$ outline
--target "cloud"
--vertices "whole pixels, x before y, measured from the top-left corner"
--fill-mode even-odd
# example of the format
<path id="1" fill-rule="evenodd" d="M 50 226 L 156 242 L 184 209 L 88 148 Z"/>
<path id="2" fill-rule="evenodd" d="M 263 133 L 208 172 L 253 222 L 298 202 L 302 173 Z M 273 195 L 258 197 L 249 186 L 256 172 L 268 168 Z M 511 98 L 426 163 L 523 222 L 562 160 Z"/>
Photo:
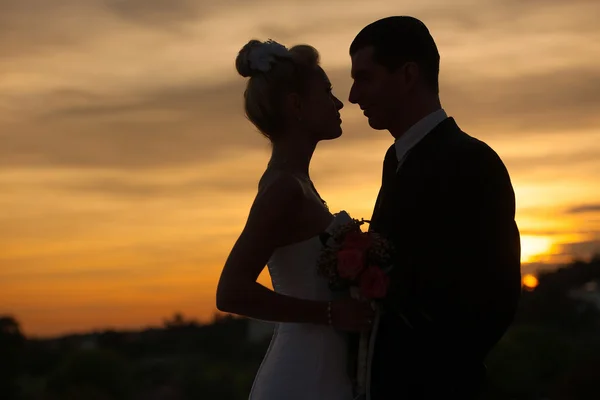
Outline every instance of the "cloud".
<path id="1" fill-rule="evenodd" d="M 582 205 L 571 208 L 567 210 L 567 214 L 574 214 L 593 213 L 600 212 L 600 203 L 598 204 L 590 204 Z"/>
<path id="2" fill-rule="evenodd" d="M 182 165 L 222 157 L 226 154 L 267 148 L 267 143 L 244 117 L 242 96 L 245 82 L 241 77 L 226 83 L 209 86 L 200 83 L 160 87 L 155 89 L 123 91 L 108 95 L 81 90 L 61 89 L 42 94 L 30 120 L 15 122 L 4 129 L 4 143 L 0 151 L 0 165 L 12 166 L 133 167 L 147 167 L 163 165 Z M 484 139 L 497 135 L 514 135 L 515 139 L 528 132 L 562 133 L 566 130 L 600 127 L 600 118 L 595 111 L 600 107 L 600 72 L 576 69 L 529 76 L 519 76 L 494 80 L 481 78 L 442 84 L 442 98 L 446 108 L 466 131 Z M 372 140 L 372 135 L 357 134 L 365 125 L 364 121 L 355 123 L 356 107 L 348 104 L 342 114 L 351 117 L 345 125 L 345 146 L 357 141 Z M 572 162 L 570 155 L 514 160 L 525 167 Z M 351 82 L 345 69 L 329 71 L 333 81 L 338 83 L 336 91 L 343 100 Z M 579 157 L 574 161 L 596 158 L 598 150 L 590 148 L 584 157 Z"/>
<path id="3" fill-rule="evenodd" d="M 567 68 L 527 75 L 523 75 L 492 79 L 455 80 L 447 76 L 441 88 L 442 99 L 450 110 L 456 110 L 456 114 L 462 115 L 468 124 L 494 132 L 521 134 L 528 131 L 540 132 L 544 131 L 549 133 L 600 127 L 600 118 L 595 111 L 600 107 L 600 71 L 576 67 Z"/>
<path id="4" fill-rule="evenodd" d="M 523 236 L 557 236 L 564 235 L 564 231 L 554 230 L 549 230 L 529 229 L 520 229 L 520 235 Z"/>
<path id="5" fill-rule="evenodd" d="M 110 0 L 62 0 L 51 4 L 41 0 L 25 3 L 15 0 L 0 3 L 0 44 L 9 62 L 0 65 L 6 77 L 0 84 L 0 126 L 3 144 L 0 150 L 0 167 L 70 167 L 143 168 L 191 164 L 223 157 L 234 157 L 235 153 L 267 149 L 267 143 L 244 118 L 242 106 L 243 80 L 236 76 L 233 65 L 236 50 L 244 43 L 237 39 L 273 34 L 291 43 L 315 40 L 320 44 L 338 95 L 345 101 L 350 85 L 347 45 L 362 26 L 380 16 L 398 12 L 398 8 L 384 1 L 374 2 L 366 14 L 337 1 L 326 7 L 316 2 L 272 2 L 264 0 L 257 3 L 178 0 Z M 561 133 L 566 130 L 593 129 L 600 126 L 597 110 L 600 105 L 600 75 L 597 61 L 585 53 L 594 47 L 592 34 L 586 39 L 593 2 L 580 1 L 569 5 L 555 1 L 542 10 L 516 2 L 487 2 L 463 1 L 458 8 L 434 0 L 422 5 L 404 4 L 401 12 L 416 15 L 430 24 L 442 51 L 442 100 L 446 108 L 466 131 L 484 139 L 500 135 L 524 136 L 531 132 Z M 364 120 L 357 122 L 357 108 L 349 105 L 344 110 L 346 135 L 340 146 L 351 146 L 360 141 L 370 140 Z M 186 27 L 182 35 L 160 37 L 163 27 Z M 279 12 L 280 18 L 267 18 L 266 9 Z M 30 29 L 27 18 L 33 18 L 37 29 Z M 570 34 L 568 45 L 558 34 Z M 304 16 L 314 14 L 314 18 L 291 18 L 296 14 Z M 540 38 L 536 32 L 538 28 L 549 34 Z M 42 47 L 53 57 L 36 53 Z M 229 18 L 230 26 L 221 24 Z M 541 12 L 547 21 L 538 19 Z"/>
<path id="6" fill-rule="evenodd" d="M 37 56 L 43 56 L 58 49 L 72 48 L 88 41 L 115 27 L 106 18 L 97 1 L 59 0 L 50 2 L 42 0 L 29 0 L 25 2 L 18 0 L 3 0 L 0 4 L 0 46 L 2 50 L 2 59 L 12 61 L 22 58 L 26 59 Z"/>
<path id="7" fill-rule="evenodd" d="M 593 257 L 600 255 L 600 238 L 593 240 L 585 241 L 574 243 L 569 243 L 560 245 L 560 253 L 572 256 L 576 259 L 590 259 Z"/>
<path id="8" fill-rule="evenodd" d="M 592 165 L 600 166 L 599 158 L 600 148 L 591 148 L 584 150 L 575 149 L 564 153 L 560 152 L 560 144 L 556 144 L 556 151 L 543 155 L 531 155 L 509 156 L 503 160 L 511 172 L 517 173 L 522 177 L 527 176 L 531 176 L 539 180 L 544 173 L 548 179 L 555 179 L 560 178 L 566 175 L 571 176 L 574 171 L 587 172 L 591 172 L 589 166 Z M 548 132 L 549 135 L 541 139 L 552 140 L 550 134 L 553 132 Z"/>
<path id="9" fill-rule="evenodd" d="M 53 189 L 70 193 L 82 193 L 108 195 L 123 197 L 133 201 L 148 198 L 169 197 L 182 198 L 209 193 L 213 195 L 236 195 L 244 194 L 257 189 L 256 176 L 251 176 L 235 174 L 231 176 L 216 176 L 196 178 L 182 181 L 160 182 L 135 182 L 121 178 L 92 178 L 84 182 L 53 184 Z"/>
<path id="10" fill-rule="evenodd" d="M 104 3 L 107 8 L 116 15 L 127 20 L 151 25 L 154 27 L 160 27 L 164 25 L 172 26 L 175 24 L 196 21 L 205 16 L 215 3 L 208 1 L 178 0 L 105 0 Z"/>
<path id="11" fill-rule="evenodd" d="M 41 166 L 102 167 L 112 168 L 149 167 L 189 164 L 218 158 L 229 152 L 243 151 L 249 148 L 266 148 L 267 143 L 245 119 L 242 103 L 243 86 L 241 80 L 227 85 L 212 87 L 174 87 L 147 93 L 135 93 L 111 96 L 99 96 L 92 93 L 63 91 L 48 93 L 40 102 L 46 110 L 59 106 L 53 111 L 45 111 L 35 120 L 13 124 L 0 151 L 0 166 Z"/>

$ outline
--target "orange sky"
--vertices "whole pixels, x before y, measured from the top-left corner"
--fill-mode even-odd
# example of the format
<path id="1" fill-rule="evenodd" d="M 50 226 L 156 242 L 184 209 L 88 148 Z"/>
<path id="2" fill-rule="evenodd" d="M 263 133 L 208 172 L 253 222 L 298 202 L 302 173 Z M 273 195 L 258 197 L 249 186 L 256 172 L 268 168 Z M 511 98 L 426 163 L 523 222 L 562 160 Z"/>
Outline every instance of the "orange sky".
<path id="1" fill-rule="evenodd" d="M 450 3 L 441 0 L 413 1 L 291 1 L 216 2 L 184 0 L 61 0 L 57 2 L 4 0 L 0 6 L 0 188 L 0 313 L 14 314 L 29 335 L 48 335 L 99 328 L 156 325 L 176 311 L 203 320 L 210 318 L 214 310 L 214 291 L 220 268 L 244 222 L 260 175 L 269 157 L 269 146 L 245 119 L 242 110 L 243 79 L 235 74 L 234 60 L 238 50 L 251 38 L 272 38 L 287 45 L 309 43 L 318 48 L 337 95 L 346 100 L 350 85 L 348 47 L 357 31 L 377 18 L 401 13 L 419 17 L 429 26 L 441 52 L 441 93 L 443 105 L 465 131 L 487 142 L 501 155 L 510 171 L 517 196 L 518 220 L 523 236 L 524 272 L 576 256 L 585 257 L 600 248 L 600 36 L 595 17 L 600 11 L 600 3 L 593 1 L 539 1 L 463 0 Z M 345 209 L 355 216 L 369 218 L 378 188 L 383 155 L 392 140 L 388 133 L 371 130 L 356 106 L 348 105 L 342 110 L 344 137 L 318 146 L 311 176 L 332 210 Z"/>

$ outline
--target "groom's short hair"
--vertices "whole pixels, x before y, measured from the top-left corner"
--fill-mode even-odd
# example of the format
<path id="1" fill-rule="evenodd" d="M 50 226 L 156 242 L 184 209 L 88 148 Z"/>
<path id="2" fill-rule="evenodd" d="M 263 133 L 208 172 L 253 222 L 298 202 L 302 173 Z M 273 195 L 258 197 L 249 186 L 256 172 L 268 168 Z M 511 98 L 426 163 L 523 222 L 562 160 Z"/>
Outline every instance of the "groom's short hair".
<path id="1" fill-rule="evenodd" d="M 415 62 L 419 67 L 423 78 L 426 84 L 437 93 L 439 92 L 439 70 L 440 56 L 434 40 L 425 24 L 416 18 L 408 16 L 393 16 L 378 20 L 368 25 L 359 32 L 350 46 L 350 56 L 354 55 L 360 49 L 370 46 L 374 47 L 374 60 L 391 71 L 395 70 L 407 62 Z"/>

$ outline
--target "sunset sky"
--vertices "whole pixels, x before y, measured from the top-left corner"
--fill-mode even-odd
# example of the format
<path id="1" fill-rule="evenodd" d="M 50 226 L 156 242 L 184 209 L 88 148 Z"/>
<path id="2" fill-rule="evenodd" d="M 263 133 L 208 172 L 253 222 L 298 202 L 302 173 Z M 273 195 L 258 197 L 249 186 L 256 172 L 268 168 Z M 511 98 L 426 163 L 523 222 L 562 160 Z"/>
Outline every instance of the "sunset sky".
<path id="1" fill-rule="evenodd" d="M 259 178 L 269 158 L 269 145 L 243 116 L 242 97 L 245 80 L 236 74 L 234 60 L 240 48 L 250 39 L 273 39 L 289 46 L 306 42 L 318 48 L 337 95 L 347 104 L 342 111 L 344 137 L 318 146 L 310 175 L 333 211 L 344 209 L 356 217 L 370 217 L 380 181 L 383 155 L 393 139 L 386 131 L 372 131 L 358 108 L 346 102 L 351 82 L 348 48 L 357 31 L 372 21 L 390 15 L 414 15 L 427 23 L 441 53 L 441 97 L 444 108 L 466 132 L 488 143 L 500 154 L 510 171 L 517 197 L 517 220 L 522 234 L 524 273 L 576 257 L 588 257 L 600 248 L 600 31 L 597 20 L 600 4 L 597 0 L 457 0 L 400 1 L 394 0 L 347 1 L 69 0 L 4 0 L 0 1 L 0 287 L 0 313 L 16 315 L 28 335 L 50 335 L 111 327 L 124 329 L 157 324 L 176 311 L 203 321 L 213 317 L 216 281 L 226 257 L 244 223 Z"/>

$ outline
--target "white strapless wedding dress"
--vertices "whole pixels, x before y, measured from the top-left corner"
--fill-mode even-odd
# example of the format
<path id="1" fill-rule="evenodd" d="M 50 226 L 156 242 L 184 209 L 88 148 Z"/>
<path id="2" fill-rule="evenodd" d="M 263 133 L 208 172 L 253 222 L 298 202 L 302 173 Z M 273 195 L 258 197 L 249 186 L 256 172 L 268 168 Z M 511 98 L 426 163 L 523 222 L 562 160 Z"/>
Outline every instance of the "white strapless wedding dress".
<path id="1" fill-rule="evenodd" d="M 347 342 L 344 334 L 324 325 L 289 323 L 280 323 L 276 325 L 272 340 L 254 382 L 249 400 L 352 400 L 352 384 L 348 375 L 347 356 Z M 274 290 L 279 293 L 298 298 L 322 301 L 333 300 L 335 296 L 328 287 L 327 280 L 318 274 L 316 263 L 323 246 L 319 235 L 307 240 L 277 249 L 269 260 L 268 265 Z M 349 221 L 351 217 L 345 212 L 339 212 L 334 218 L 327 230 Z"/>

